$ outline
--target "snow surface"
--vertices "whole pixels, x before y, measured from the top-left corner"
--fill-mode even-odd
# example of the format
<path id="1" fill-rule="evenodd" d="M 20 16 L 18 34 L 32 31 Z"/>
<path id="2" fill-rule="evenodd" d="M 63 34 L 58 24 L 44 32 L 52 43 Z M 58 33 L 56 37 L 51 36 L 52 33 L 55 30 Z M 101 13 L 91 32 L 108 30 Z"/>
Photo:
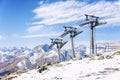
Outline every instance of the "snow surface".
<path id="1" fill-rule="evenodd" d="M 17 77 L 12 79 L 13 80 L 120 80 L 120 55 L 116 55 L 111 59 L 106 59 L 100 60 L 94 59 L 96 60 L 90 60 L 89 58 L 85 58 L 81 60 L 71 61 L 62 62 L 58 64 L 56 64 L 49 66 L 47 70 L 46 70 L 41 73 L 38 72 L 38 69 L 31 70 L 25 73 L 19 74 L 17 74 Z"/>

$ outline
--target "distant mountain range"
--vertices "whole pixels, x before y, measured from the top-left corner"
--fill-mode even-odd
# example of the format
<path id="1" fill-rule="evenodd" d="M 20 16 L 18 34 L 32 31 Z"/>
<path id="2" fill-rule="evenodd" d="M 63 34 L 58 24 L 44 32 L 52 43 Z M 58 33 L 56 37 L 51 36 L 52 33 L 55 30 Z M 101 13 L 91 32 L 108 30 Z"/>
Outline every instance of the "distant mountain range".
<path id="1" fill-rule="evenodd" d="M 22 47 L 18 48 L 17 47 L 5 48 L 0 48 L 0 74 L 1 76 L 7 73 L 16 71 L 20 69 L 22 70 L 26 70 L 31 68 L 35 68 L 42 65 L 44 62 L 48 61 L 54 63 L 58 62 L 58 58 L 57 49 L 53 48 L 54 49 L 49 49 L 49 45 L 47 44 L 43 44 L 45 45 L 39 45 L 35 47 L 32 49 L 26 47 Z M 72 57 L 71 50 L 61 50 L 61 60 L 64 61 L 72 59 Z M 85 52 L 84 48 L 85 50 L 85 46 L 82 46 L 78 48 L 75 48 L 77 54 L 79 54 L 78 56 L 80 56 L 80 51 L 81 52 Z M 82 51 L 83 49 L 84 51 Z M 82 54 L 83 56 L 83 53 Z"/>

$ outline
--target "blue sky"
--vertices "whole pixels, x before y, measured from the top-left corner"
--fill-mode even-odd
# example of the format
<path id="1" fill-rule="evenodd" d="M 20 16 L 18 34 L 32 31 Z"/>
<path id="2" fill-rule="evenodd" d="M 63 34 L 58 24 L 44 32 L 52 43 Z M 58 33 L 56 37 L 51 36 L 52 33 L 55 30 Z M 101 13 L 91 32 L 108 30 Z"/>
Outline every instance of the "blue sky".
<path id="1" fill-rule="evenodd" d="M 120 41 L 120 33 L 119 35 L 120 29 L 120 0 L 0 0 L 0 47 L 19 46 L 17 47 L 22 46 L 33 47 L 39 44 L 43 44 L 46 43 L 50 44 L 50 39 L 48 39 L 52 37 L 54 38 L 58 37 L 62 33 L 64 29 L 63 26 L 72 26 L 76 27 L 80 30 L 84 30 L 84 32 L 78 36 L 75 37 L 75 42 L 76 46 L 80 44 L 84 44 L 89 43 L 89 36 L 90 32 L 89 30 L 89 26 L 82 27 L 82 28 L 78 26 L 80 23 L 84 22 L 85 17 L 84 14 L 90 14 L 94 15 L 99 16 L 101 21 L 107 21 L 107 24 L 100 26 L 95 29 L 95 41 L 98 42 L 102 41 L 107 42 L 116 42 Z M 70 41 L 69 38 L 69 36 L 67 36 L 63 39 Z M 69 46 L 69 42 L 67 45 Z"/>

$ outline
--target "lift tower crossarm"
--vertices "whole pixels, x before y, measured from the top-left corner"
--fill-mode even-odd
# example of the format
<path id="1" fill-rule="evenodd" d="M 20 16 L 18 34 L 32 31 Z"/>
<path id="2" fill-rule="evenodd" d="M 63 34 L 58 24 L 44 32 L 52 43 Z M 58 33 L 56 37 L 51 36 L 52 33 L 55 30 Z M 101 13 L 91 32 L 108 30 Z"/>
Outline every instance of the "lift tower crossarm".
<path id="1" fill-rule="evenodd" d="M 51 38 L 51 43 L 49 47 L 50 48 L 52 48 L 55 44 L 58 50 L 58 54 L 59 60 L 58 62 L 61 62 L 60 53 L 60 49 L 69 41 L 64 41 L 61 39 L 56 38 L 56 39 Z"/>
<path id="2" fill-rule="evenodd" d="M 64 26 L 65 29 L 63 33 L 60 37 L 62 37 L 62 38 L 68 34 L 70 34 L 71 43 L 72 51 L 72 58 L 75 58 L 75 54 L 74 47 L 73 38 L 83 32 L 84 31 L 77 31 L 77 28 L 76 28 L 69 26 L 70 27 Z"/>
<path id="3" fill-rule="evenodd" d="M 84 26 L 90 24 L 90 31 L 91 29 L 90 33 L 91 31 L 90 42 L 90 55 L 91 57 L 93 53 L 94 55 L 94 34 L 93 30 L 94 32 L 94 27 L 101 25 L 106 24 L 106 22 L 100 22 L 98 21 L 99 17 L 93 15 L 89 15 L 85 14 L 86 19 L 84 23 L 83 23 L 78 26 Z"/>

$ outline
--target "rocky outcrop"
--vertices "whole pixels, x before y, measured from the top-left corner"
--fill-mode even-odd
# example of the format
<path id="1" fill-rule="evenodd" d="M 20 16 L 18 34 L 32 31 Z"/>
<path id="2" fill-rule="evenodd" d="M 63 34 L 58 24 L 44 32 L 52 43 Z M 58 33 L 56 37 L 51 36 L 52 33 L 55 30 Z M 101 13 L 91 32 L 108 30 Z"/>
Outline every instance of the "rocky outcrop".
<path id="1" fill-rule="evenodd" d="M 2 72 L 4 76 L 4 72 L 10 72 L 8 73 L 16 71 L 17 69 L 16 65 L 23 59 L 23 57 L 21 58 L 16 58 L 9 61 L 7 61 L 4 63 L 0 65 L 0 72 L 2 75 Z"/>
<path id="2" fill-rule="evenodd" d="M 108 59 L 112 59 L 114 57 L 110 55 L 102 55 L 98 57 L 98 60 Z"/>
<path id="3" fill-rule="evenodd" d="M 120 55 L 120 50 L 118 51 L 117 51 L 114 53 L 112 54 L 116 55 Z"/>

